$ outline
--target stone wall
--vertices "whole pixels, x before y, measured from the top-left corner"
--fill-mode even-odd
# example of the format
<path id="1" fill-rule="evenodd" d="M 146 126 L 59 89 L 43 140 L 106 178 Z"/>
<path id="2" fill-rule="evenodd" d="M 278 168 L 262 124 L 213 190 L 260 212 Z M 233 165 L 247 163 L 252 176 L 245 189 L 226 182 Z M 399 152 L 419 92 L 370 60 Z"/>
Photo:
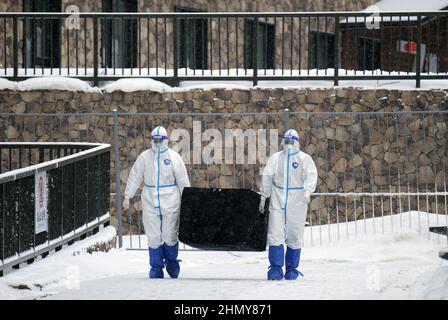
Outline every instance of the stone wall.
<path id="1" fill-rule="evenodd" d="M 302 149 L 313 157 L 319 169 L 318 192 L 407 192 L 444 190 L 448 175 L 448 137 L 447 122 L 448 98 L 444 91 L 413 90 L 405 91 L 380 89 L 374 90 L 361 90 L 353 88 L 334 88 L 330 89 L 259 89 L 237 90 L 213 89 L 158 93 L 149 91 L 100 93 L 53 91 L 0 91 L 0 113 L 14 113 L 14 115 L 0 115 L 0 141 L 84 141 L 112 143 L 113 119 L 109 112 L 116 109 L 123 113 L 119 118 L 119 127 L 122 191 L 124 189 L 130 167 L 140 153 L 150 146 L 149 139 L 152 128 L 162 123 L 170 133 L 177 128 L 186 129 L 194 139 L 193 121 L 200 121 L 203 130 L 210 128 L 219 129 L 278 129 L 279 134 L 284 133 L 285 107 L 290 109 L 289 126 L 298 130 L 302 141 Z M 221 163 L 187 165 L 192 184 L 197 187 L 248 188 L 257 190 L 260 185 L 260 161 L 253 165 L 247 164 L 247 141 L 245 141 L 246 163 L 237 165 Z M 311 202 L 313 222 L 335 221 L 336 197 L 318 197 Z M 417 196 L 403 202 L 403 209 L 418 209 L 441 213 L 444 197 L 423 199 L 417 203 Z M 339 219 L 355 219 L 353 198 L 338 200 Z M 376 197 L 375 206 L 378 211 L 397 212 L 400 204 L 397 198 L 387 201 Z M 112 193 L 116 188 L 114 180 L 114 156 L 112 152 L 111 169 Z M 369 197 L 364 207 L 368 215 L 373 213 Z M 364 212 L 357 199 L 356 217 L 362 216 Z M 8 154 L 2 154 L 3 166 L 7 166 Z M 139 209 L 140 203 L 136 201 L 133 209 Z M 133 221 L 138 221 L 134 211 Z M 56 113 L 50 117 L 43 114 Z"/>

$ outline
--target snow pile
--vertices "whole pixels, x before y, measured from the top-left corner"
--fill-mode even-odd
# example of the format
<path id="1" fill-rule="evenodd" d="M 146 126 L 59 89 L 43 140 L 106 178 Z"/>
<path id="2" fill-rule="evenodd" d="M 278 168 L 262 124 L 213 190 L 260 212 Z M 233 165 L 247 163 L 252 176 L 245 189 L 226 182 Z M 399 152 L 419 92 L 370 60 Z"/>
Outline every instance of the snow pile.
<path id="1" fill-rule="evenodd" d="M 0 78 L 0 90 L 17 90 L 17 83 L 3 78 Z"/>
<path id="2" fill-rule="evenodd" d="M 377 234 L 391 234 L 395 235 L 395 232 L 402 232 L 408 230 L 412 230 L 418 232 L 420 236 L 429 240 L 433 240 L 440 244 L 447 244 L 447 237 L 439 235 L 429 232 L 429 226 L 439 226 L 448 225 L 448 215 L 435 214 L 419 211 L 410 211 L 392 215 L 378 216 L 374 218 L 357 220 L 346 223 L 341 220 L 339 224 L 319 225 L 305 229 L 304 242 L 304 247 L 313 246 L 324 245 L 328 243 L 334 243 L 341 240 L 349 240 L 358 236 L 363 236 L 368 237 Z"/>
<path id="3" fill-rule="evenodd" d="M 85 241 L 80 242 L 76 247 L 76 251 L 74 250 L 74 254 L 79 254 L 85 251 L 93 250 L 93 248 L 104 247 L 105 250 L 110 249 L 104 245 L 110 243 L 116 239 L 116 235 L 117 233 L 115 227 L 109 226 L 102 230 L 102 232 L 92 235 L 86 238 Z"/>
<path id="4" fill-rule="evenodd" d="M 433 274 L 427 274 L 423 280 L 423 284 L 427 286 L 423 293 L 423 298 L 428 299 L 433 299 L 431 300 L 439 299 L 448 300 L 448 262 L 442 262 L 442 266 Z"/>
<path id="5" fill-rule="evenodd" d="M 47 288 L 51 291 L 52 286 L 67 287 L 69 288 L 78 285 L 80 279 L 95 279 L 101 277 L 101 273 L 105 276 L 109 276 L 108 271 L 102 272 L 102 270 L 107 270 L 111 259 L 102 259 L 108 254 L 104 252 L 95 252 L 91 254 L 86 253 L 86 249 L 98 243 L 110 241 L 116 235 L 116 231 L 114 227 L 108 226 L 96 234 L 76 242 L 70 246 L 64 246 L 62 250 L 56 253 L 52 251 L 46 259 L 38 259 L 32 264 L 24 267 L 17 272 L 11 271 L 6 271 L 4 277 L 0 279 L 0 299 L 17 299 L 28 296 L 38 295 L 43 288 Z M 118 263 L 117 267 L 123 267 L 123 271 L 127 269 L 123 263 L 119 264 L 118 259 L 113 263 Z M 117 254 L 121 250 L 112 250 Z M 14 289 L 20 287 L 24 288 L 22 290 Z M 88 271 L 93 267 L 93 272 Z"/>
<path id="6" fill-rule="evenodd" d="M 119 90 L 124 92 L 143 91 L 152 91 L 161 93 L 167 91 L 169 91 L 173 88 L 159 81 L 154 80 L 149 78 L 123 78 L 125 79 L 120 79 L 104 86 L 101 89 L 108 93 Z"/>
<path id="7" fill-rule="evenodd" d="M 42 78 L 31 78 L 17 83 L 17 90 L 23 91 L 40 90 L 61 90 L 70 91 L 89 92 L 94 91 L 98 92 L 101 90 L 92 88 L 89 84 L 84 81 L 77 79 L 73 78 L 61 77 L 46 77 Z"/>
<path id="8" fill-rule="evenodd" d="M 232 90 L 230 89 L 248 90 L 252 87 L 252 83 L 247 81 L 231 81 L 227 82 L 223 81 L 222 82 L 216 81 L 185 81 L 180 83 L 181 91 L 185 91 L 193 89 L 201 89 L 205 90 L 212 89 L 225 89 Z"/>

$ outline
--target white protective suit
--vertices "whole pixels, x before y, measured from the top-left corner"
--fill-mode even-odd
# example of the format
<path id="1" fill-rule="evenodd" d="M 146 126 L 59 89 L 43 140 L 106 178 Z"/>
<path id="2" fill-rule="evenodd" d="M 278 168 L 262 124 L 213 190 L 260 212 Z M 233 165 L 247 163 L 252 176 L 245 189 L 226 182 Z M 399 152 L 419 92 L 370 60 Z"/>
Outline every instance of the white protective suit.
<path id="1" fill-rule="evenodd" d="M 284 134 L 282 145 L 284 150 L 276 153 L 270 157 L 263 172 L 261 193 L 261 197 L 270 198 L 269 212 L 268 239 L 268 246 L 276 246 L 286 243 L 292 249 L 298 249 L 302 247 L 302 241 L 305 225 L 308 206 L 304 201 L 306 191 L 309 195 L 315 191 L 318 176 L 316 166 L 310 155 L 300 151 L 299 136 L 295 130 L 291 129 Z M 285 137 L 294 138 L 294 144 L 289 147 L 285 147 L 284 141 Z"/>
<path id="2" fill-rule="evenodd" d="M 181 196 L 184 188 L 190 186 L 190 183 L 185 165 L 180 155 L 168 147 L 168 137 L 166 131 L 163 127 L 156 127 L 152 132 L 151 142 L 152 148 L 141 153 L 136 160 L 129 175 L 125 192 L 125 197 L 132 198 L 139 187 L 143 184 L 143 190 L 141 195 L 142 205 L 142 215 L 144 227 L 148 240 L 148 247 L 155 249 L 165 243 L 170 246 L 175 245 L 178 240 L 179 216 L 180 210 Z M 157 147 L 152 138 L 160 136 L 164 137 L 161 145 Z"/>

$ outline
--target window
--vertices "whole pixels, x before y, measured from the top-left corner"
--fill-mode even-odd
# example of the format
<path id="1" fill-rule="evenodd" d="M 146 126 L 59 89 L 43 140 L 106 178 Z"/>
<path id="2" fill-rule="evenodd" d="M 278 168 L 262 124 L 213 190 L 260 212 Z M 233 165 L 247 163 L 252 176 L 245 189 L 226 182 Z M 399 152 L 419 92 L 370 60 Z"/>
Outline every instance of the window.
<path id="1" fill-rule="evenodd" d="M 137 19 L 132 19 L 124 17 L 126 18 L 118 18 L 102 20 L 102 48 L 101 52 L 102 60 L 102 65 L 105 67 L 132 68 L 137 66 L 137 40 L 138 36 L 137 23 Z M 137 0 L 103 0 L 102 5 L 102 12 L 137 12 Z"/>
<path id="2" fill-rule="evenodd" d="M 178 65 L 180 68 L 203 69 L 207 69 L 208 64 L 207 57 L 208 35 L 208 23 L 207 19 L 195 18 L 197 19 L 179 19 L 178 32 Z M 201 11 L 189 8 L 175 7 L 174 12 L 199 12 Z"/>
<path id="3" fill-rule="evenodd" d="M 275 41 L 275 26 L 271 24 L 262 22 L 258 22 L 257 31 L 257 67 L 260 69 L 274 69 Z M 245 68 L 251 69 L 253 65 L 252 61 L 253 55 L 253 44 L 254 22 L 253 20 L 247 20 L 245 26 Z"/>
<path id="4" fill-rule="evenodd" d="M 310 31 L 309 38 L 309 57 L 308 61 L 309 69 L 321 69 L 334 68 L 335 34 L 322 32 Z"/>
<path id="5" fill-rule="evenodd" d="M 361 70 L 375 70 L 380 68 L 381 51 L 381 47 L 379 39 L 368 38 L 364 38 L 360 37 L 358 45 L 358 65 Z"/>
<path id="6" fill-rule="evenodd" d="M 25 42 L 23 54 L 26 68 L 41 67 L 58 67 L 60 62 L 60 23 L 59 19 L 47 19 L 29 18 L 25 20 L 24 30 L 23 28 Z M 26 0 L 24 3 L 24 12 L 61 12 L 61 5 L 60 1 L 44 0 Z"/>

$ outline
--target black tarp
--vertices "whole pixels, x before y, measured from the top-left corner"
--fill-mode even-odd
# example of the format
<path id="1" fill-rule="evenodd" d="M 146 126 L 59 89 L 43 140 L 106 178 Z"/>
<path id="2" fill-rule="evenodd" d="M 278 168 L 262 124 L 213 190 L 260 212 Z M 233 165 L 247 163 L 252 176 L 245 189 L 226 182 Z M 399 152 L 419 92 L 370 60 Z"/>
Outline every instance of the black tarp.
<path id="1" fill-rule="evenodd" d="M 206 250 L 261 251 L 266 250 L 268 218 L 268 200 L 266 201 L 265 214 L 260 214 L 258 210 L 260 197 L 256 192 L 246 189 L 217 189 L 195 188 L 185 188 L 182 195 L 179 234 L 179 240 L 189 246 Z"/>

